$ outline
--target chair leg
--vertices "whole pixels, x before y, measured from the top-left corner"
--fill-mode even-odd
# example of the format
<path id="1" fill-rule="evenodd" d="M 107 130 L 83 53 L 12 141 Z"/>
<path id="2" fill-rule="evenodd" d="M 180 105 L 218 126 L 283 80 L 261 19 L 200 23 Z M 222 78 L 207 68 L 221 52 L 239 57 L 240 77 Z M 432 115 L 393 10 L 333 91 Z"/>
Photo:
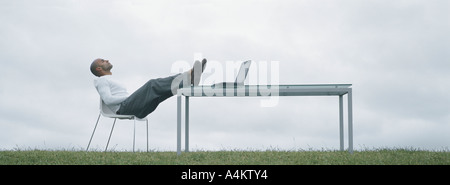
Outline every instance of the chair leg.
<path id="1" fill-rule="evenodd" d="M 109 138 L 108 139 L 108 140 L 105 150 L 106 153 L 110 140 L 110 139 L 112 135 L 113 131 L 117 118 L 115 118 L 114 121 L 110 134 Z"/>
<path id="2" fill-rule="evenodd" d="M 86 150 L 87 152 L 89 148 L 93 137 L 96 130 L 96 128 L 98 124 L 99 120 L 101 116 L 101 112 L 99 115 L 96 123 L 94 129 L 90 138 L 89 143 Z"/>
<path id="3" fill-rule="evenodd" d="M 136 120 L 134 117 L 134 124 L 133 139 L 133 152 L 135 152 L 135 141 L 136 127 Z"/>
<path id="4" fill-rule="evenodd" d="M 147 152 L 149 151 L 148 148 L 149 150 L 149 145 L 148 132 L 149 134 L 148 125 L 148 120 L 146 120 L 146 124 L 147 134 Z"/>

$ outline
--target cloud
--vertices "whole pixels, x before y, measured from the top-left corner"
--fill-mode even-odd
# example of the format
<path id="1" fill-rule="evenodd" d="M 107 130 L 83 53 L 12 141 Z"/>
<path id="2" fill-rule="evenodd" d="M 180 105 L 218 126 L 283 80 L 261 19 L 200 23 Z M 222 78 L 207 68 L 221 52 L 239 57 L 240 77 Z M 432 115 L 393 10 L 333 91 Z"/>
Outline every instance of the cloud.
<path id="1" fill-rule="evenodd" d="M 10 149 L 16 146 L 50 148 L 85 147 L 98 115 L 98 95 L 92 84 L 93 77 L 87 67 L 96 57 L 108 58 L 114 65 L 113 73 L 132 93 L 149 79 L 171 75 L 172 63 L 182 60 L 192 64 L 195 53 L 199 52 L 205 57 L 220 64 L 232 61 L 251 59 L 255 61 L 279 61 L 281 84 L 352 83 L 354 95 L 354 121 L 355 147 L 386 146 L 410 146 L 432 149 L 449 146 L 447 133 L 450 116 L 447 112 L 450 101 L 447 94 L 450 90 L 447 85 L 449 62 L 450 24 L 448 20 L 449 2 L 441 1 L 250 1 L 229 2 L 225 1 L 63 1 L 2 2 L 0 8 L 0 47 L 1 53 L 0 84 L 0 149 Z M 328 147 L 338 149 L 338 101 L 336 97 L 280 97 L 278 107 L 260 108 L 260 98 L 191 98 L 191 146 L 204 149 L 241 148 L 264 148 L 278 146 L 283 149 Z M 150 146 L 162 150 L 175 150 L 176 124 L 175 97 L 161 104 L 150 116 Z M 116 130 L 112 141 L 117 150 L 131 150 L 130 124 L 123 123 Z M 113 120 L 102 119 L 93 146 L 103 147 Z"/>

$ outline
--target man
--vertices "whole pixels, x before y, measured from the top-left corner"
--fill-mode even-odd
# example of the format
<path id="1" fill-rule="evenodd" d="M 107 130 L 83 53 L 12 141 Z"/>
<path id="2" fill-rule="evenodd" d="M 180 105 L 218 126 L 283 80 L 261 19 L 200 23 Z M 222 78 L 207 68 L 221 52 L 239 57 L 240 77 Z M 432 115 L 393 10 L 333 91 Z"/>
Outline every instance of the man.
<path id="1" fill-rule="evenodd" d="M 99 78 L 94 80 L 94 84 L 102 100 L 110 109 L 118 114 L 127 115 L 134 115 L 139 118 L 143 118 L 155 110 L 159 104 L 176 93 L 179 88 L 190 86 L 198 86 L 201 75 L 205 67 L 207 60 L 203 59 L 201 63 L 199 61 L 195 61 L 194 66 L 191 70 L 175 75 L 164 78 L 151 79 L 145 84 L 133 93 L 129 95 L 125 87 L 113 80 L 111 70 L 114 66 L 107 60 L 99 58 L 93 61 L 90 67 L 91 72 Z"/>

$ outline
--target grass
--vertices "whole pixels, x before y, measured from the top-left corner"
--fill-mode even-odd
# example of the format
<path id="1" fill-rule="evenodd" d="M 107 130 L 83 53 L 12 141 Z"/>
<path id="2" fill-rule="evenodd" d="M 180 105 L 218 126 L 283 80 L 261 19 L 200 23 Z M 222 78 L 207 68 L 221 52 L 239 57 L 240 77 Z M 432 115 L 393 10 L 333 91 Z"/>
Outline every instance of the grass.
<path id="1" fill-rule="evenodd" d="M 177 156 L 175 152 L 138 152 L 134 153 L 130 152 L 95 152 L 73 151 L 47 151 L 43 150 L 11 151 L 0 151 L 0 165 L 450 165 L 450 151 L 428 151 L 412 149 L 378 149 L 376 150 L 355 151 L 352 155 L 346 152 L 336 151 L 199 151 L 187 153 Z"/>

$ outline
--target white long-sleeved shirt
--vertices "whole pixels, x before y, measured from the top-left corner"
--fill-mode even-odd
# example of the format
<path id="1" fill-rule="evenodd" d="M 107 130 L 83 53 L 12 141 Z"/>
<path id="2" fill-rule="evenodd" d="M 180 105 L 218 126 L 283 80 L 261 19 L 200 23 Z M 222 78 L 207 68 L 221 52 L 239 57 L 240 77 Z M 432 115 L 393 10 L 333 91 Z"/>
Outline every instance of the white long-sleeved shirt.
<path id="1" fill-rule="evenodd" d="M 126 88 L 120 84 L 114 81 L 111 75 L 104 75 L 94 80 L 94 84 L 100 96 L 103 101 L 112 111 L 116 112 L 120 107 L 120 103 L 122 103 L 129 95 Z"/>

